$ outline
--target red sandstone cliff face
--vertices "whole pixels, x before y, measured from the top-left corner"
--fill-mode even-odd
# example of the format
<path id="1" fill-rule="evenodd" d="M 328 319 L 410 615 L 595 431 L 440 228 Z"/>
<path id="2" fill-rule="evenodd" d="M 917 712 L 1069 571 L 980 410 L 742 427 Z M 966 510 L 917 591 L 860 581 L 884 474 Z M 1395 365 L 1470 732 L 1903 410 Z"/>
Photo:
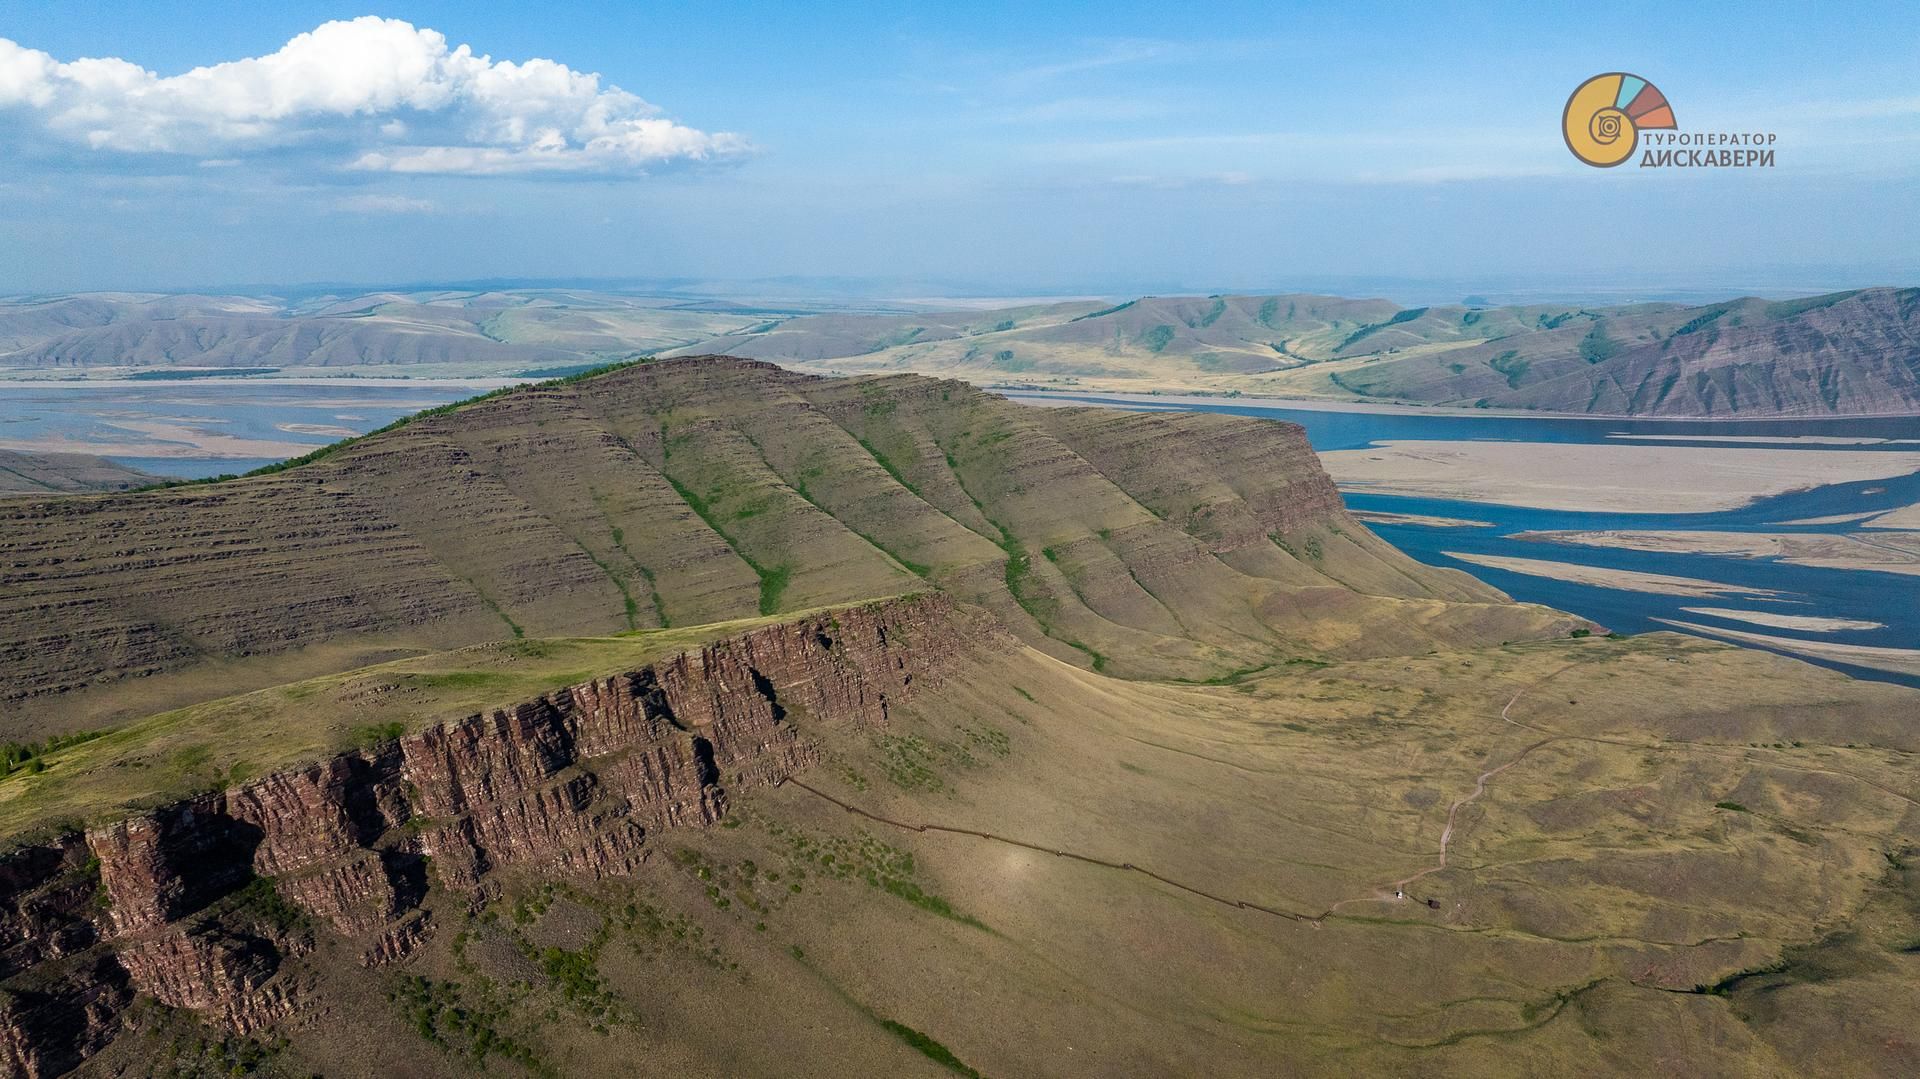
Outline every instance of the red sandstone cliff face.
<path id="1" fill-rule="evenodd" d="M 26 1076 L 59 1075 L 112 1039 L 120 1013 L 136 993 L 215 1017 L 244 1032 L 292 1013 L 301 988 L 287 961 L 311 948 L 313 932 L 332 932 L 357 941 L 370 965 L 402 958 L 432 929 L 421 905 L 430 879 L 477 902 L 488 894 L 490 874 L 509 866 L 591 876 L 629 873 L 647 857 L 647 836 L 661 828 L 712 823 L 726 812 L 728 787 L 781 781 L 815 759 L 805 724 L 885 724 L 891 706 L 938 680 L 959 645 L 998 646 L 999 631 L 960 613 L 940 594 L 827 613 L 755 630 L 631 671 L 218 792 L 0 858 L 0 1072 Z"/>

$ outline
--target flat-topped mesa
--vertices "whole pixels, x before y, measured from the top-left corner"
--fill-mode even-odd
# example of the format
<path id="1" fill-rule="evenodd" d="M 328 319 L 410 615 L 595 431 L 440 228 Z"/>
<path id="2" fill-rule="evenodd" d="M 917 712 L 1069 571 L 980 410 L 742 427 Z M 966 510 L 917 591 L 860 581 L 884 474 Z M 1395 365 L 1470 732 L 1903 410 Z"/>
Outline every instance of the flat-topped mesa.
<path id="1" fill-rule="evenodd" d="M 529 387 L 417 419 L 267 476 L 124 494 L 0 501 L 0 701 L 31 701 L 14 736 L 73 733 L 234 692 L 376 663 L 401 651 L 443 651 L 515 636 L 574 637 L 709 623 L 859 601 L 934 586 L 993 611 L 1016 635 L 1071 662 L 1091 663 L 1068 639 L 1102 653 L 1110 674 L 1201 679 L 1265 659 L 1250 643 L 1296 629 L 1242 619 L 1247 593 L 1335 587 L 1386 597 L 1500 602 L 1497 593 L 1416 563 L 1371 538 L 1349 517 L 1298 426 L 1248 417 L 1030 408 L 958 383 L 908 375 L 831 380 L 748 361 L 707 357 L 640 365 L 566 384 Z M 1305 557 L 1308 530 L 1321 530 L 1325 560 Z M 1493 639 L 1528 639 L 1529 628 L 1510 624 Z M 1284 556 L 1268 538 L 1279 535 L 1303 557 Z"/>
<path id="2" fill-rule="evenodd" d="M 136 992 L 249 1029 L 287 1013 L 299 987 L 283 963 L 310 947 L 312 929 L 285 914 L 290 910 L 359 943 L 369 964 L 401 958 L 431 930 L 422 904 L 429 880 L 477 900 L 491 893 L 489 875 L 514 866 L 596 877 L 630 873 L 648 856 L 646 837 L 659 828 L 712 823 L 725 813 L 729 787 L 780 782 L 815 759 L 809 725 L 884 725 L 891 706 L 940 681 L 967 652 L 1012 647 L 1003 629 L 936 592 L 814 614 L 744 632 L 624 673 L 576 684 L 518 704 L 407 734 L 391 743 L 341 755 L 14 852 L 0 866 L 0 1072 L 54 1075 L 85 1057 Z"/>

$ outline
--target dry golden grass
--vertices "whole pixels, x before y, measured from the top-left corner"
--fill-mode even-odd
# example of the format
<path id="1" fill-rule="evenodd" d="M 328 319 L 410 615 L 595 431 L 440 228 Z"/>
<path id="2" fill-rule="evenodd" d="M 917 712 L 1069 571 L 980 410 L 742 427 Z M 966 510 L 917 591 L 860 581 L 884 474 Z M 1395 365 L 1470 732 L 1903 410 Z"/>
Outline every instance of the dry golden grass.
<path id="1" fill-rule="evenodd" d="M 794 784 L 739 792 L 725 827 L 658 833 L 654 857 L 636 878 L 594 882 L 506 876 L 504 895 L 477 915 L 436 901 L 441 930 L 428 951 L 372 981 L 382 989 L 418 974 L 556 1075 L 667 1068 L 681 1074 L 892 1074 L 1241 1075 L 1641 1073 L 1679 1059 L 1703 1075 L 1899 1074 L 1910 1064 L 1920 892 L 1903 859 L 1917 846 L 1916 693 L 1754 653 L 1663 633 L 1274 668 L 1216 686 L 1116 681 L 1025 648 L 898 710 L 886 729 L 830 728 L 796 717 L 826 756 Z M 279 1063 L 330 1072 L 389 1066 L 438 1075 L 471 1066 L 470 1039 L 439 1012 L 439 1044 L 420 1039 L 406 992 L 391 1002 L 325 948 L 307 963 L 338 1021 L 290 1029 Z M 1438 869 L 1441 834 L 1455 805 L 1446 868 Z"/>

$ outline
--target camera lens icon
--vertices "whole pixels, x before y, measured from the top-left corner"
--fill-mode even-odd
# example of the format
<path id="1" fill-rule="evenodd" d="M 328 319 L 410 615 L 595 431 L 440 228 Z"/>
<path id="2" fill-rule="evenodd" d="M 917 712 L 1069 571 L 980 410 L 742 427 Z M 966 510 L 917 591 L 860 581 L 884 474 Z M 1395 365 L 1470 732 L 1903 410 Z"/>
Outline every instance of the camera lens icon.
<path id="1" fill-rule="evenodd" d="M 1589 134 L 1595 142 L 1604 145 L 1611 144 L 1633 131 L 1631 122 L 1624 113 L 1616 109 L 1604 109 L 1594 115 L 1589 124 Z"/>

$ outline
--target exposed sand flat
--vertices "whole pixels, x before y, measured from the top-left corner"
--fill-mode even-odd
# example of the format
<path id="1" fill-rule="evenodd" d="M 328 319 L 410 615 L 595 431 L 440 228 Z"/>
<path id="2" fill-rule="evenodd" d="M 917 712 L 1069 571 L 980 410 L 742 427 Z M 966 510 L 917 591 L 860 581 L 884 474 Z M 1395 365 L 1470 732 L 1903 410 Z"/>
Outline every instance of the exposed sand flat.
<path id="1" fill-rule="evenodd" d="M 0 448 L 32 453 L 82 453 L 100 455 L 161 458 L 192 457 L 279 458 L 299 456 L 320 448 L 316 443 L 256 439 L 197 430 L 179 425 L 130 421 L 113 421 L 111 425 L 144 434 L 145 439 L 105 440 L 61 436 L 20 439 L 0 439 Z"/>
<path id="2" fill-rule="evenodd" d="M 1645 434 L 1614 432 L 1606 436 L 1612 439 L 1635 441 L 1722 443 L 1750 443 L 1792 445 L 1905 445 L 1920 444 L 1920 440 L 1856 436 L 1821 436 L 1817 435 L 1795 436 L 1739 435 Z"/>
<path id="3" fill-rule="evenodd" d="M 1705 607 L 1682 607 L 1683 611 L 1694 614 L 1707 615 L 1759 625 L 1810 632 L 1829 632 L 1867 630 L 1885 628 L 1885 623 L 1843 618 L 1784 614 L 1765 611 L 1752 611 Z"/>
<path id="4" fill-rule="evenodd" d="M 1776 596 L 1779 592 L 1700 579 L 1616 569 L 1553 561 L 1445 551 L 1445 555 L 1471 564 L 1529 575 L 1618 590 L 1707 598 L 1726 595 Z"/>
<path id="5" fill-rule="evenodd" d="M 1093 407 L 1114 408 L 1124 408 L 1129 411 L 1186 411 L 1188 406 L 1178 404 L 1148 403 L 1144 400 L 1125 404 L 1102 400 L 1098 401 L 1075 400 L 1067 397 L 1035 393 L 1020 393 L 999 391 L 1010 400 L 1023 404 L 1049 408 Z"/>
<path id="6" fill-rule="evenodd" d="M 266 378 L 232 378 L 177 380 L 139 380 L 105 375 L 96 378 L 89 374 L 77 376 L 72 371 L 35 371 L 24 377 L 20 369 L 0 368 L 0 382 L 19 384 L 33 383 L 32 389 L 179 389 L 215 386 L 270 386 L 276 389 L 290 386 L 403 388 L 413 390 L 466 389 L 478 393 L 539 380 L 491 377 L 455 378 L 416 377 L 392 374 L 389 368 L 345 367 L 301 370 L 338 372 Z M 420 403 L 380 402 L 383 407 L 433 407 L 447 402 L 443 400 L 428 400 Z M 303 402 L 324 408 L 324 402 Z M 355 406 L 367 404 L 364 400 L 350 402 Z"/>
<path id="7" fill-rule="evenodd" d="M 1699 446 L 1584 445 L 1552 443 L 1391 440 L 1369 448 L 1326 452 L 1320 458 L 1340 486 L 1355 491 L 1577 511 L 1630 512 L 1711 512 L 1738 508 L 1764 497 L 1832 483 L 1890 478 L 1920 471 L 1920 452 L 1776 449 Z"/>
<path id="8" fill-rule="evenodd" d="M 1869 570 L 1920 575 L 1920 534 L 1836 534 L 1758 533 L 1707 531 L 1533 531 L 1514 534 L 1516 539 L 1616 549 L 1753 558 L 1769 558 L 1796 565 L 1853 570 Z"/>
<path id="9" fill-rule="evenodd" d="M 1658 622 L 1701 635 L 1774 648 L 1792 654 L 1903 674 L 1920 675 L 1920 649 L 1914 649 L 1858 645 L 1821 641 L 1808 641 L 1706 626 L 1677 620 L 1653 619 Z"/>
<path id="10" fill-rule="evenodd" d="M 1879 515 L 1866 522 L 1863 527 L 1877 529 L 1913 529 L 1920 530 L 1920 504 L 1915 504 Z"/>
<path id="11" fill-rule="evenodd" d="M 1016 388 L 986 384 L 983 388 L 1024 404 L 1124 408 L 1183 408 L 1224 405 L 1261 409 L 1345 412 L 1387 415 L 1413 415 L 1470 418 L 1503 417 L 1565 419 L 1587 419 L 1592 418 L 1519 409 L 1467 409 L 1433 405 L 1365 401 L 1334 397 L 1310 397 L 1251 394 L 1142 393 L 1098 388 Z M 1064 400 L 1069 397 L 1086 397 L 1092 400 Z M 801 369 L 812 370 L 810 365 L 801 365 Z"/>
<path id="12" fill-rule="evenodd" d="M 1858 522 L 1877 516 L 1877 511 L 1843 514 L 1788 520 L 1777 523 L 1786 526 L 1818 526 Z"/>
<path id="13" fill-rule="evenodd" d="M 1350 510 L 1351 515 L 1367 523 L 1419 525 L 1429 527 L 1472 527 L 1477 528 L 1492 527 L 1491 522 L 1478 520 L 1429 515 L 1372 510 Z"/>

